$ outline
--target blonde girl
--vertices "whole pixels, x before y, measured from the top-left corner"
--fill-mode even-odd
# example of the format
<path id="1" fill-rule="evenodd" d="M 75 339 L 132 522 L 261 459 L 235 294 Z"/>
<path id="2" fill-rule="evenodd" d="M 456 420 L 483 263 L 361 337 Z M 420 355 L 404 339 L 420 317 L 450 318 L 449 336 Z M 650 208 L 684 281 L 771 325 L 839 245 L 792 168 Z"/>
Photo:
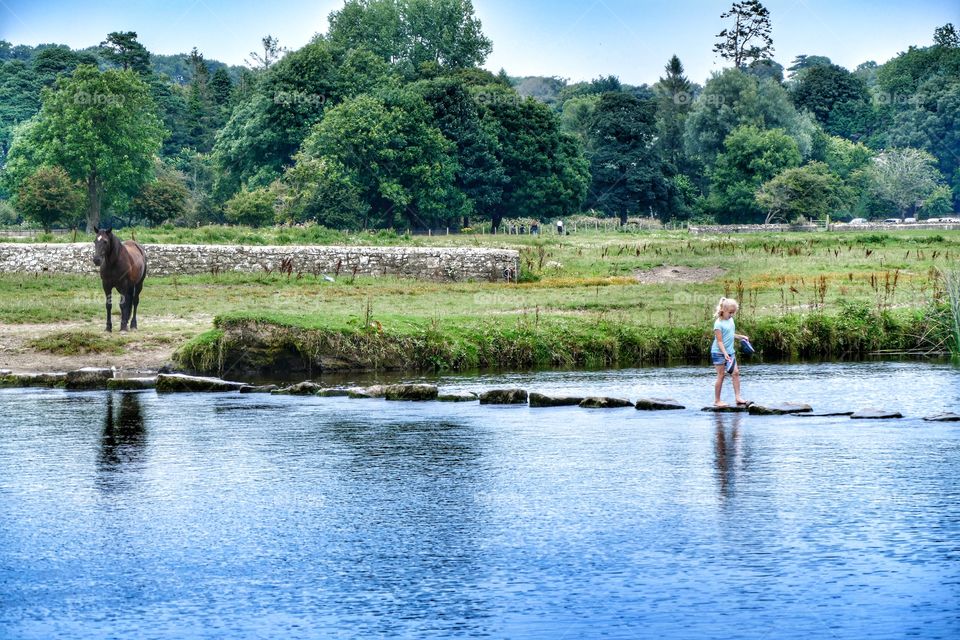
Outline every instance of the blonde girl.
<path id="1" fill-rule="evenodd" d="M 717 376 L 715 384 L 715 407 L 729 406 L 721 400 L 721 394 L 722 386 L 725 376 L 732 364 L 731 376 L 737 405 L 746 405 L 747 401 L 741 398 L 739 368 L 734 356 L 734 340 L 750 340 L 746 335 L 736 334 L 733 317 L 738 310 L 739 305 L 735 299 L 721 298 L 716 308 L 714 325 L 713 329 L 714 339 L 711 348 L 711 360 L 717 371 Z"/>

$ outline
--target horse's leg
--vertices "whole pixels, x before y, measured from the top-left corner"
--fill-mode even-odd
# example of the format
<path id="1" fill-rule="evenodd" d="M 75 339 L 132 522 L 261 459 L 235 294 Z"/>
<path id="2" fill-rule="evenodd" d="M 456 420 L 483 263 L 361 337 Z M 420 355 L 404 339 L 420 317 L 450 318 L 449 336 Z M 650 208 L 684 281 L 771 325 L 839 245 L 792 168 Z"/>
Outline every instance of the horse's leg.
<path id="1" fill-rule="evenodd" d="M 112 322 L 111 318 L 112 310 L 112 288 L 104 287 L 105 298 L 106 318 L 106 332 L 112 332 Z"/>
<path id="2" fill-rule="evenodd" d="M 142 282 L 134 286 L 133 290 L 132 311 L 130 321 L 130 329 L 137 329 L 137 310 L 139 302 L 139 297 L 142 290 Z"/>
<path id="3" fill-rule="evenodd" d="M 121 311 L 121 322 L 120 331 L 123 332 L 127 331 L 128 327 L 128 321 L 130 317 L 130 312 L 132 304 L 132 292 L 129 288 L 121 293 L 121 301 L 120 305 Z"/>

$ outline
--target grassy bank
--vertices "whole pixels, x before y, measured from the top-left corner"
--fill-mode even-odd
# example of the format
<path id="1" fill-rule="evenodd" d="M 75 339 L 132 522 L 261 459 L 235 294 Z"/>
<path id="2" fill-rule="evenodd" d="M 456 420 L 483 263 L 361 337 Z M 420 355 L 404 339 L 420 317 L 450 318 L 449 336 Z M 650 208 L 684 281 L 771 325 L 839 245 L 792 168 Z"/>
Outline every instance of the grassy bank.
<path id="1" fill-rule="evenodd" d="M 472 319 L 410 323 L 399 329 L 385 329 L 379 324 L 333 329 L 312 316 L 236 313 L 217 317 L 214 328 L 183 345 L 176 354 L 177 363 L 186 370 L 223 375 L 268 375 L 279 372 L 308 375 L 324 371 L 355 370 L 404 370 L 455 371 L 492 368 L 496 369 L 621 367 L 703 360 L 707 357 L 711 338 L 708 326 L 652 326 L 603 320 L 595 322 L 577 318 L 526 317 L 513 321 L 492 322 Z M 878 312 L 853 303 L 834 316 L 819 313 L 752 319 L 738 325 L 761 347 L 761 357 L 777 359 L 794 358 L 814 359 L 857 358 L 886 351 L 924 353 L 936 353 L 948 338 L 949 328 L 941 312 Z"/>
<path id="2" fill-rule="evenodd" d="M 857 357 L 880 351 L 942 352 L 951 344 L 943 270 L 949 270 L 960 255 L 960 232 L 905 232 L 895 233 L 816 233 L 691 236 L 683 232 L 583 233 L 572 236 L 530 236 L 367 237 L 368 244 L 461 245 L 514 248 L 522 252 L 520 282 L 439 284 L 386 278 L 339 278 L 332 283 L 312 274 L 211 274 L 186 277 L 149 278 L 141 300 L 139 320 L 147 333 L 163 319 L 176 319 L 181 329 L 170 339 L 181 345 L 177 356 L 183 364 L 207 371 L 232 359 L 238 339 L 260 340 L 254 333 L 272 336 L 276 343 L 257 347 L 303 362 L 353 362 L 381 368 L 464 369 L 479 367 L 576 366 L 619 366 L 701 357 L 708 347 L 713 308 L 721 294 L 739 298 L 743 307 L 737 323 L 762 348 L 764 357 Z M 96 276 L 0 275 L 0 323 L 74 323 L 79 331 L 100 331 L 104 304 Z M 209 230 L 181 230 L 184 242 L 199 242 L 222 231 L 230 241 L 264 231 L 216 228 Z"/>

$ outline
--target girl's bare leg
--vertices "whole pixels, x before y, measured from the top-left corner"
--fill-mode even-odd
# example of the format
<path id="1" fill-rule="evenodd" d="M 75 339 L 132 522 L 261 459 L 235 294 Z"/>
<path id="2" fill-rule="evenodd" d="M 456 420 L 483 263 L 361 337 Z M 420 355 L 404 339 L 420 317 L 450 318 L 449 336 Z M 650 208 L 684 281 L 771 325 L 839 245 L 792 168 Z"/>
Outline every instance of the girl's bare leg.
<path id="1" fill-rule="evenodd" d="M 724 404 L 721 400 L 721 395 L 722 385 L 725 375 L 725 365 L 716 365 L 717 377 L 715 384 L 715 406 L 724 406 Z"/>
<path id="2" fill-rule="evenodd" d="M 732 374 L 732 380 L 733 386 L 735 393 L 735 399 L 738 404 L 744 404 L 745 402 L 741 396 L 740 385 L 740 376 L 739 367 L 740 366 L 736 365 Z"/>

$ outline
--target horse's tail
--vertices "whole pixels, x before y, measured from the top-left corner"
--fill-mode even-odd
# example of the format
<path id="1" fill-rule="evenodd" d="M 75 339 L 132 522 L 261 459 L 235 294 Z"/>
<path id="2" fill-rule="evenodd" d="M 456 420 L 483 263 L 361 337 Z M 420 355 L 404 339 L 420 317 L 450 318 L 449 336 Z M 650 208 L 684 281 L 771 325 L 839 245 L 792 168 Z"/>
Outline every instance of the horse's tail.
<path id="1" fill-rule="evenodd" d="M 147 257 L 145 249 L 138 242 L 134 241 L 134 245 L 140 253 L 142 257 L 142 273 L 140 278 L 138 282 L 141 283 L 145 280 L 147 273 Z"/>

